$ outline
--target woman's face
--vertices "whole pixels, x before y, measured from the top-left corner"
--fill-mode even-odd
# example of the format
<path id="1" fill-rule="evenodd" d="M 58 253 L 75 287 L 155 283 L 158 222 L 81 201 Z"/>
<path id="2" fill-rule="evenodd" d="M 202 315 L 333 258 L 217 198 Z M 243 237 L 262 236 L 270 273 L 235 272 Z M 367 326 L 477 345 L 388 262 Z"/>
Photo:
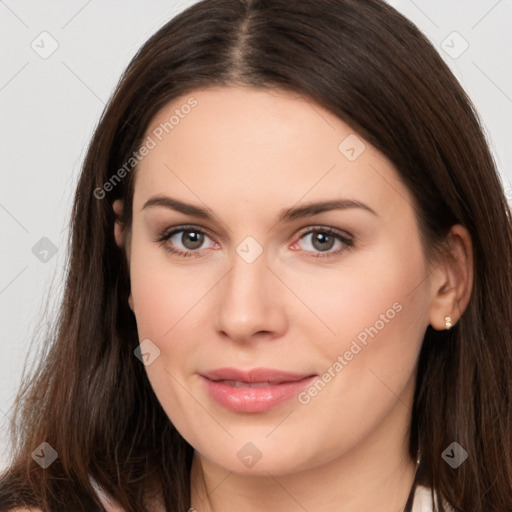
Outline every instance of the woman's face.
<path id="1" fill-rule="evenodd" d="M 181 434 L 207 460 L 232 472 L 276 475 L 308 469 L 363 449 L 376 458 L 383 440 L 403 440 L 408 431 L 418 355 L 429 320 L 432 286 L 410 194 L 387 159 L 337 117 L 320 106 L 289 93 L 243 88 L 214 88 L 194 91 L 162 109 L 146 131 L 146 154 L 138 164 L 133 203 L 133 222 L 128 249 L 133 306 L 148 376 L 162 407 Z M 248 386 L 251 375 L 212 371 L 227 368 L 247 372 L 257 368 L 271 371 L 251 374 L 257 385 Z M 280 375 L 270 370 L 295 374 Z"/>

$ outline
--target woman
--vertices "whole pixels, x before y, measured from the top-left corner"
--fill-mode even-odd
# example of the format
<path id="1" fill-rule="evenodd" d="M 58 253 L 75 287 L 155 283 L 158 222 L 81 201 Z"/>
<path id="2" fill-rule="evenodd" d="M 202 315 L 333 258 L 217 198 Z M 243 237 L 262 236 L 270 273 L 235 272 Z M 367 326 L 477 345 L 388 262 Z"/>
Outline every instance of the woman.
<path id="1" fill-rule="evenodd" d="M 147 41 L 127 68 L 95 132 L 83 166 L 73 207 L 70 261 L 62 310 L 49 352 L 31 381 L 20 391 L 15 458 L 0 482 L 0 509 L 164 511 L 299 510 L 512 511 L 512 389 L 509 376 L 512 369 L 512 233 L 508 206 L 490 153 L 471 102 L 435 50 L 414 25 L 380 0 L 310 0 L 293 3 L 282 0 L 203 0 L 174 18 Z"/>

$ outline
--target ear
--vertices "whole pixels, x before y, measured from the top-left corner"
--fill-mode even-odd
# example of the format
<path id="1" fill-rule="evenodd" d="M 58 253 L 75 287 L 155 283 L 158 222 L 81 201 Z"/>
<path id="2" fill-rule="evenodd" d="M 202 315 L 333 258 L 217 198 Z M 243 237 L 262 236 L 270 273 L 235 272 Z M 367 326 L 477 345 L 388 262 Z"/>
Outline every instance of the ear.
<path id="1" fill-rule="evenodd" d="M 121 221 L 122 217 L 123 209 L 124 204 L 122 200 L 118 199 L 113 202 L 112 206 L 115 215 L 114 234 L 115 242 L 122 250 L 126 250 L 126 256 L 129 264 L 129 253 L 130 255 L 129 246 L 125 248 L 125 243 L 130 241 L 126 239 L 125 227 Z M 128 301 L 130 309 L 134 312 L 134 305 L 133 300 L 132 293 L 130 290 Z"/>
<path id="2" fill-rule="evenodd" d="M 124 248 L 125 237 L 124 236 L 124 227 L 121 221 L 123 209 L 123 200 L 118 199 L 113 202 L 112 206 L 115 215 L 114 236 L 116 243 L 120 248 Z"/>
<path id="3" fill-rule="evenodd" d="M 447 328 L 445 324 L 445 317 L 450 316 L 452 326 L 458 321 L 466 308 L 471 295 L 473 279 L 473 255 L 471 237 L 467 229 L 461 225 L 454 225 L 447 236 L 447 242 L 450 248 L 452 257 L 447 256 L 439 263 L 432 280 L 431 295 L 431 302 L 429 312 L 429 323 L 435 330 L 443 330 Z"/>
<path id="4" fill-rule="evenodd" d="M 114 237 L 116 243 L 120 249 L 125 250 L 128 263 L 130 262 L 130 235 L 122 221 L 123 207 L 124 205 L 123 200 L 119 199 L 114 201 L 112 205 L 115 216 L 114 231 Z"/>

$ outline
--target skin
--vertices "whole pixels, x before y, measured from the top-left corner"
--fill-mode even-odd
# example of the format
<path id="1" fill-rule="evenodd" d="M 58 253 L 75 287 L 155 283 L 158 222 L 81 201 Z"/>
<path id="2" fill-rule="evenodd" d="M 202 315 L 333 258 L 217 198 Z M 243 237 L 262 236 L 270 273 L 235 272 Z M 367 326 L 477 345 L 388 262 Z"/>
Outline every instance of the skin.
<path id="1" fill-rule="evenodd" d="M 421 241 L 411 195 L 391 163 L 359 135 L 366 148 L 355 161 L 349 161 L 337 147 L 353 130 L 331 112 L 310 101 L 289 92 L 232 87 L 197 90 L 166 105 L 148 126 L 147 136 L 193 95 L 198 104 L 137 166 L 131 230 L 116 222 L 115 241 L 126 249 L 130 267 L 131 290 L 130 303 L 136 318 L 140 341 L 149 338 L 162 352 L 146 369 L 151 384 L 168 417 L 195 450 L 191 479 L 192 506 L 199 511 L 258 510 L 304 511 L 309 510 L 356 512 L 373 510 L 396 512 L 403 509 L 414 477 L 417 462 L 406 453 L 418 357 L 427 325 L 444 330 L 446 314 L 456 323 L 469 301 L 473 276 L 470 234 L 461 226 L 453 226 L 449 238 L 455 257 L 429 265 Z M 226 366 L 242 368 L 267 367 L 322 376 L 365 328 L 371 326 L 397 302 L 403 307 L 308 404 L 302 404 L 295 398 L 261 414 L 228 411 L 209 397 L 198 372 Z M 282 209 L 315 201 L 342 198 L 357 200 L 374 209 L 376 216 L 360 208 L 334 210 L 280 224 L 277 219 Z M 215 215 L 212 222 L 160 206 L 143 209 L 147 199 L 162 194 L 208 209 Z M 310 227 L 330 227 L 352 236 L 355 246 L 335 255 L 343 242 L 315 246 L 312 234 L 301 237 Z M 189 223 L 208 232 L 198 250 L 180 233 L 163 244 L 155 241 L 160 230 Z M 247 263 L 235 250 L 248 235 L 254 238 L 264 251 L 253 263 Z M 261 459 L 249 469 L 236 454 L 249 441 L 261 452 Z M 199 257 L 180 257 L 167 252 L 164 245 L 199 253 Z M 113 206 L 119 216 L 124 205 L 119 199 Z"/>

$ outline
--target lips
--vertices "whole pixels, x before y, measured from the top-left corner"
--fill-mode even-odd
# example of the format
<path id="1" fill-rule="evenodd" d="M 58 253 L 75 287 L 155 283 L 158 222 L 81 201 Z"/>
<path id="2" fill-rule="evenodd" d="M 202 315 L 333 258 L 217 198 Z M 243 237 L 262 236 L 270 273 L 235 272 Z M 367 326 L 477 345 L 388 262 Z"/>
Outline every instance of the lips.
<path id="1" fill-rule="evenodd" d="M 267 368 L 257 368 L 246 371 L 233 368 L 220 368 L 202 373 L 202 376 L 214 381 L 221 381 L 246 384 L 258 383 L 265 384 L 279 384 L 289 382 L 294 382 L 313 375 L 311 374 L 302 374 L 289 372 Z"/>
<path id="2" fill-rule="evenodd" d="M 259 413 L 273 408 L 295 396 L 314 381 L 318 375 L 293 373 L 266 368 L 259 368 L 246 371 L 230 368 L 222 368 L 202 373 L 201 377 L 204 382 L 209 396 L 222 406 L 232 411 L 244 413 Z"/>
<path id="3" fill-rule="evenodd" d="M 272 383 L 268 381 L 264 382 L 257 382 L 251 383 L 242 381 L 228 380 L 217 380 L 219 381 L 215 381 L 226 385 L 229 386 L 237 388 L 246 387 L 251 388 L 264 387 L 268 387 L 273 384 Z M 276 383 L 274 384 L 278 384 L 280 383 Z"/>

